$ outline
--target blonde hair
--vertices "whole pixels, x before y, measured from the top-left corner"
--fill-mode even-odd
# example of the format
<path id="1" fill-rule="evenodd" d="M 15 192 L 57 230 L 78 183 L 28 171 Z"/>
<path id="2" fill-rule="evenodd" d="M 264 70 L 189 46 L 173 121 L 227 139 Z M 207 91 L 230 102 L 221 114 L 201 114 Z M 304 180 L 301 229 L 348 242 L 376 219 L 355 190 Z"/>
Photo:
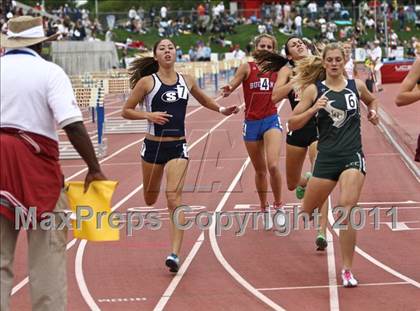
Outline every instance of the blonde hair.
<path id="1" fill-rule="evenodd" d="M 254 41 L 255 43 L 254 45 L 255 49 L 256 49 L 259 43 L 263 38 L 267 38 L 271 40 L 273 45 L 273 50 L 276 51 L 277 49 L 277 40 L 274 36 L 267 34 L 262 34 L 258 36 L 257 36 Z"/>
<path id="2" fill-rule="evenodd" d="M 328 51 L 335 50 L 339 50 L 345 60 L 345 52 L 342 44 L 338 43 L 330 43 L 325 46 L 322 51 L 322 56 L 309 56 L 302 59 L 296 62 L 296 66 L 294 69 L 295 75 L 292 80 L 295 89 L 303 89 L 319 80 L 325 80 L 326 76 L 325 68 L 323 66 L 323 60 L 325 60 L 326 55 Z"/>

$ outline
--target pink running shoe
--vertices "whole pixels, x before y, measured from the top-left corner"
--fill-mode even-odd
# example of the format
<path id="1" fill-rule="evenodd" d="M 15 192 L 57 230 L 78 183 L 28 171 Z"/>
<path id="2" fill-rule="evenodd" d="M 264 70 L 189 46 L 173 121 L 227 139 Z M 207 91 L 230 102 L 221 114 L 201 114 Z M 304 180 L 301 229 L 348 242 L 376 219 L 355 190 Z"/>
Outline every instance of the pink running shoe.
<path id="1" fill-rule="evenodd" d="M 341 277 L 342 277 L 343 287 L 347 288 L 356 287 L 358 284 L 358 282 L 354 277 L 350 270 L 342 270 Z"/>

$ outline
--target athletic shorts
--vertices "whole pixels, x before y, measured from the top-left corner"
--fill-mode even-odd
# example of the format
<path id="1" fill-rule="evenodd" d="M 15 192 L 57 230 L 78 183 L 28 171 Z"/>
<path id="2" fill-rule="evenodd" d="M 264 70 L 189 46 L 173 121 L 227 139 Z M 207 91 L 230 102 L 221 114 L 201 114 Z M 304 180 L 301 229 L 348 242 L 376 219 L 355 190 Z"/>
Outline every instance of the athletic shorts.
<path id="1" fill-rule="evenodd" d="M 366 165 L 364 156 L 362 152 L 357 152 L 351 155 L 338 156 L 332 155 L 326 155 L 320 152 L 319 152 L 316 159 L 313 174 L 314 177 L 322 178 L 336 181 L 340 178 L 341 173 L 348 169 L 358 169 L 362 174 L 366 175 Z"/>
<path id="2" fill-rule="evenodd" d="M 318 136 L 316 127 L 306 127 L 306 126 L 302 128 L 297 130 L 291 131 L 288 132 L 286 139 L 286 143 L 293 146 L 305 148 L 309 147 L 312 143 L 318 140 Z"/>
<path id="3" fill-rule="evenodd" d="M 164 142 L 159 142 L 145 139 L 142 146 L 141 151 L 141 158 L 145 161 L 149 163 L 161 164 L 165 164 L 173 159 L 188 159 L 188 147 L 185 139 L 183 140 Z"/>
<path id="4" fill-rule="evenodd" d="M 245 141 L 258 141 L 263 139 L 264 133 L 273 128 L 278 129 L 282 131 L 283 129 L 281 125 L 280 117 L 276 114 L 275 114 L 259 120 L 245 120 L 243 124 L 243 136 Z"/>

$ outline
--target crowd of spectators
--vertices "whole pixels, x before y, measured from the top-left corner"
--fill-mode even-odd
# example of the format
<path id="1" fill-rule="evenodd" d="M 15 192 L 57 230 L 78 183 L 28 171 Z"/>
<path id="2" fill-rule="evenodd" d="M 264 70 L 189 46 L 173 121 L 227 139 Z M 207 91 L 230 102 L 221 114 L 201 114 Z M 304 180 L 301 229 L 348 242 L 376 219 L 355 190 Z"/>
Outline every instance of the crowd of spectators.
<path id="1" fill-rule="evenodd" d="M 303 29 L 314 29 L 316 34 L 312 39 L 319 42 L 325 42 L 349 40 L 353 42 L 355 46 L 368 48 L 374 42 L 363 42 L 368 29 L 376 29 L 375 38 L 383 44 L 387 29 L 391 57 L 398 46 L 404 46 L 407 55 L 413 55 L 417 41 L 416 37 L 408 41 L 401 40 L 391 26 L 393 21 L 398 21 L 398 31 L 409 31 L 413 21 L 420 29 L 420 22 L 413 5 L 402 5 L 395 1 L 378 1 L 379 5 L 375 8 L 371 2 L 365 1 L 351 7 L 345 7 L 340 0 L 306 1 L 290 1 L 283 3 L 264 3 L 259 9 L 252 12 L 237 11 L 231 14 L 225 7 L 222 1 L 216 3 L 206 0 L 195 5 L 189 9 L 181 7 L 173 8 L 170 5 L 145 9 L 141 6 L 137 7 L 130 7 L 128 11 L 124 16 L 111 16 L 113 21 L 111 27 L 108 19 L 108 15 L 100 21 L 86 10 L 65 5 L 55 9 L 47 10 L 53 17 L 43 16 L 45 28 L 48 36 L 60 31 L 60 40 L 91 41 L 97 40 L 98 34 L 104 35 L 106 41 L 115 41 L 113 29 L 119 27 L 135 34 L 145 34 L 156 28 L 160 37 L 174 37 L 184 34 L 194 33 L 200 35 L 209 34 L 209 42 L 198 41 L 188 52 L 189 58 L 193 60 L 208 60 L 211 54 L 210 44 L 217 44 L 242 57 L 242 50 L 233 42 L 226 39 L 227 35 L 236 33 L 235 27 L 240 24 L 256 24 L 258 33 L 274 34 L 279 31 L 288 35 L 304 36 Z M 39 3 L 27 12 L 16 6 L 14 1 L 9 1 L 11 5 L 5 17 L 1 14 L 0 26 L 3 33 L 7 31 L 7 20 L 13 17 L 25 14 L 38 15 L 45 10 Z M 144 42 L 134 41 L 128 36 L 127 41 L 122 43 L 125 48 L 132 47 L 145 50 Z M 244 53 L 249 54 L 252 47 L 251 41 L 244 49 Z"/>
<path id="2" fill-rule="evenodd" d="M 25 12 L 23 8 L 17 6 L 15 1 L 10 1 L 11 4 L 5 16 L 1 14 L 2 17 L 0 21 L 1 32 L 3 33 L 7 32 L 7 21 L 11 18 L 24 15 L 43 16 L 44 27 L 48 36 L 52 35 L 58 32 L 61 34 L 58 40 L 91 41 L 99 40 L 96 35 L 104 33 L 103 27 L 96 17 L 93 21 L 89 15 L 89 11 L 84 9 L 74 8 L 66 4 L 56 9 L 48 10 L 48 14 L 41 14 L 46 10 L 38 3 L 32 8 Z"/>

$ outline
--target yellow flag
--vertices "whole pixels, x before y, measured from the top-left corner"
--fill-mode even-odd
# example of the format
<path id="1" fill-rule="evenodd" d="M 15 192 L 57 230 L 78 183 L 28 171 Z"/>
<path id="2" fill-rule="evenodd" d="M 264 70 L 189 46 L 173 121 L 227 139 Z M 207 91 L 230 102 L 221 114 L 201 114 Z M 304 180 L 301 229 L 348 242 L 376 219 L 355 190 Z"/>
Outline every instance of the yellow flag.
<path id="1" fill-rule="evenodd" d="M 74 237 L 91 241 L 114 241 L 119 240 L 118 220 L 114 220 L 109 218 L 111 211 L 111 199 L 118 183 L 115 181 L 106 180 L 102 181 L 95 181 L 91 182 L 88 191 L 84 194 L 84 182 L 78 181 L 66 182 L 66 192 L 71 210 L 77 216 L 72 221 L 73 231 Z"/>

